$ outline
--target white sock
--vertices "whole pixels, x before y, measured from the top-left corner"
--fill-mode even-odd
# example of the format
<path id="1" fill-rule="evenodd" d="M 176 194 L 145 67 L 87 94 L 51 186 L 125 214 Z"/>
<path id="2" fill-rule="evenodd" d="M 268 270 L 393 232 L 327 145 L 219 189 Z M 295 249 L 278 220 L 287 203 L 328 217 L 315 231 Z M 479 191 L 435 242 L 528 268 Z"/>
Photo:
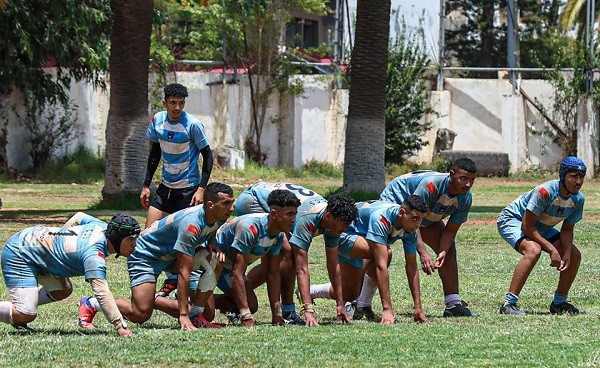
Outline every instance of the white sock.
<path id="1" fill-rule="evenodd" d="M 331 283 L 325 283 L 327 284 L 310 285 L 310 295 L 312 299 L 319 298 L 332 299 L 331 296 L 330 291 L 331 287 Z"/>
<path id="2" fill-rule="evenodd" d="M 13 324 L 12 313 L 12 308 L 13 306 L 11 302 L 5 301 L 1 301 L 0 304 L 0 322 L 9 323 L 9 324 Z"/>
<path id="3" fill-rule="evenodd" d="M 376 280 L 371 278 L 365 273 L 362 286 L 361 292 L 357 300 L 357 308 L 361 308 L 372 305 L 372 301 L 378 286 Z"/>
<path id="4" fill-rule="evenodd" d="M 40 287 L 38 290 L 38 306 L 54 302 L 56 301 L 51 295 L 44 287 Z"/>
<path id="5" fill-rule="evenodd" d="M 192 319 L 203 313 L 204 309 L 204 307 L 196 306 L 198 305 L 191 304 L 189 309 L 189 313 L 190 319 Z"/>
<path id="6" fill-rule="evenodd" d="M 89 300 L 90 305 L 95 309 L 98 311 L 102 311 L 102 309 L 96 297 L 90 297 Z"/>
<path id="7" fill-rule="evenodd" d="M 456 294 L 449 294 L 445 296 L 444 301 L 447 308 L 450 308 L 460 303 L 461 301 L 460 295 L 458 293 Z"/>

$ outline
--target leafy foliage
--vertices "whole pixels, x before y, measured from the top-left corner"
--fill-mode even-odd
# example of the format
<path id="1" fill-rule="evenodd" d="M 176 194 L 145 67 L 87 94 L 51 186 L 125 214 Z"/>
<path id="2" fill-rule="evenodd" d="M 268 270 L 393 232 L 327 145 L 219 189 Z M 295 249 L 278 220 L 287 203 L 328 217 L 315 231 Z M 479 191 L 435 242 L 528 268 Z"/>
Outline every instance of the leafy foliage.
<path id="1" fill-rule="evenodd" d="M 30 93 L 31 97 L 41 103 L 60 101 L 67 103 L 68 97 L 65 91 L 69 87 L 70 79 L 85 80 L 96 85 L 102 85 L 101 74 L 108 70 L 109 46 L 108 42 L 112 24 L 110 0 L 86 0 L 73 3 L 64 1 L 42 0 L 31 1 L 23 0 L 11 0 L 0 14 L 0 91 L 0 95 L 9 94 L 14 87 L 22 91 Z M 49 74 L 42 68 L 47 65 L 54 65 L 58 68 L 56 76 Z"/>
<path id="2" fill-rule="evenodd" d="M 25 98 L 25 116 L 20 118 L 29 133 L 29 153 L 32 160 L 33 170 L 36 171 L 49 161 L 53 155 L 57 153 L 59 149 L 66 148 L 71 141 L 79 136 L 79 132 L 76 131 L 77 117 L 76 106 L 67 104 L 54 104 L 40 105 L 33 99 Z M 14 112 L 19 115 L 17 111 Z"/>
<path id="3" fill-rule="evenodd" d="M 422 27 L 415 31 L 409 29 L 404 23 L 403 28 L 390 48 L 387 72 L 386 101 L 385 118 L 386 130 L 385 153 L 386 162 L 391 163 L 401 164 L 407 156 L 415 153 L 429 143 L 423 139 L 425 134 L 431 127 L 431 122 L 421 120 L 424 115 L 436 113 L 428 104 L 426 76 L 426 71 L 429 61 L 425 47 L 424 33 Z"/>
<path id="4" fill-rule="evenodd" d="M 453 18 L 461 20 L 451 25 L 446 31 L 445 38 L 446 59 L 455 59 L 463 66 L 484 67 L 503 67 L 507 65 L 506 43 L 506 29 L 507 1 L 471 0 L 446 1 L 446 15 L 453 12 Z M 558 29 L 559 17 L 559 10 L 563 0 L 523 0 L 518 2 L 519 12 L 520 64 L 524 67 L 536 67 L 541 63 L 548 66 L 555 64 L 556 58 L 551 45 L 544 41 L 548 34 Z"/>
<path id="5" fill-rule="evenodd" d="M 301 95 L 304 87 L 298 82 L 290 79 L 291 75 L 299 72 L 300 68 L 291 63 L 303 57 L 298 49 L 286 47 L 286 43 L 293 44 L 295 40 L 285 40 L 285 25 L 291 19 L 289 10 L 294 9 L 313 14 L 324 15 L 327 10 L 324 0 L 250 1 L 227 1 L 223 7 L 221 2 L 205 1 L 183 1 L 155 0 L 154 32 L 152 38 L 151 54 L 158 77 L 152 88 L 152 95 L 159 95 L 158 91 L 165 83 L 167 73 L 175 67 L 176 60 L 185 59 L 210 61 L 221 60 L 226 68 L 241 68 L 248 72 L 250 78 L 252 118 L 251 129 L 247 134 L 245 145 L 246 154 L 250 159 L 262 164 L 267 154 L 261 145 L 262 128 L 267 121 L 276 122 L 281 120 L 282 116 L 270 117 L 266 114 L 271 95 L 275 93 L 289 93 Z M 193 68 L 214 67 L 210 63 Z M 159 107 L 158 101 L 153 101 L 153 107 Z"/>

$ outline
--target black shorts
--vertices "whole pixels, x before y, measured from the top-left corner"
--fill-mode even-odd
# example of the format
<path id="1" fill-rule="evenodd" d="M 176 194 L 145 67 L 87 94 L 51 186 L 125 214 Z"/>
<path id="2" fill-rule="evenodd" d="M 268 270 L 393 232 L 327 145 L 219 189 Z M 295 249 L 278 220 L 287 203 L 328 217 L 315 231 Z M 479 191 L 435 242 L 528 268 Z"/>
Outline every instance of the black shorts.
<path id="1" fill-rule="evenodd" d="M 198 187 L 199 186 L 177 189 L 172 189 L 162 184 L 160 184 L 157 189 L 152 202 L 151 206 L 167 213 L 173 213 L 190 206 L 190 203 Z"/>

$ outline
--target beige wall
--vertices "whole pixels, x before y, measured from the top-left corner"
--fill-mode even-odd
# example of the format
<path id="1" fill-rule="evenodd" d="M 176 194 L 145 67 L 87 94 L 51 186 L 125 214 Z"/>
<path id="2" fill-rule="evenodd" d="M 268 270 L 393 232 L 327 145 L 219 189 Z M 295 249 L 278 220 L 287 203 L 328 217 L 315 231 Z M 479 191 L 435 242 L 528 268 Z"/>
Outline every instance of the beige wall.
<path id="1" fill-rule="evenodd" d="M 561 149 L 543 132 L 545 124 L 541 114 L 519 95 L 513 95 L 511 86 L 507 80 L 446 79 L 446 91 L 432 93 L 431 101 L 440 116 L 431 118 L 434 128 L 426 135 L 430 144 L 411 160 L 429 162 L 432 157 L 437 128 L 447 128 L 456 132 L 453 150 L 508 152 L 512 171 L 526 170 L 532 167 L 553 168 L 562 157 Z M 312 160 L 339 165 L 343 163 L 346 118 L 348 103 L 348 90 L 333 90 L 331 81 L 324 76 L 300 76 L 306 89 L 304 96 L 276 95 L 272 97 L 263 129 L 262 144 L 267 155 L 266 164 L 299 167 Z M 211 146 L 216 151 L 230 151 L 238 158 L 236 166 L 243 160 L 244 142 L 250 128 L 250 98 L 248 78 L 242 75 L 238 84 L 219 84 L 221 75 L 195 72 L 179 72 L 174 79 L 187 86 L 190 94 L 185 109 L 204 122 Z M 103 154 L 105 144 L 104 132 L 109 104 L 107 91 L 95 91 L 85 84 L 74 84 L 70 93 L 79 108 L 78 126 L 82 136 L 70 144 L 71 149 L 83 143 L 94 152 Z M 581 106 L 579 145 L 582 157 L 590 167 L 597 164 L 598 151 L 596 142 L 598 126 L 590 102 Z M 26 136 L 12 112 L 9 118 L 9 163 L 19 169 L 26 169 L 30 164 L 25 146 Z M 551 116 L 552 88 L 547 82 L 539 80 L 523 80 L 523 90 L 546 108 Z M 11 104 L 18 105 L 19 96 L 11 96 Z"/>

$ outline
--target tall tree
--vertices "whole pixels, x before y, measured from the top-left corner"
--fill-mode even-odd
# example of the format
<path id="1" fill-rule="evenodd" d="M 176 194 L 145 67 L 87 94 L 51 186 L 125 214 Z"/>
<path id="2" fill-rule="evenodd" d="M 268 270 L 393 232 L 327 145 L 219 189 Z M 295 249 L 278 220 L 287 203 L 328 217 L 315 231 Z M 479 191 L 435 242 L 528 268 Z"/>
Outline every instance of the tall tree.
<path id="1" fill-rule="evenodd" d="M 346 131 L 343 187 L 343 191 L 373 191 L 378 193 L 382 191 L 385 185 L 385 102 L 388 56 L 390 12 L 391 0 L 357 0 L 357 7 L 355 40 L 351 58 L 349 107 Z"/>
<path id="2" fill-rule="evenodd" d="M 108 43 L 112 22 L 111 12 L 108 0 L 89 0 L 72 4 L 68 2 L 48 0 L 29 1 L 25 0 L 11 0 L 0 4 L 4 8 L 0 12 L 0 172 L 8 170 L 6 147 L 8 142 L 7 129 L 7 110 L 6 97 L 14 91 L 19 91 L 40 110 L 57 103 L 67 104 L 69 99 L 67 93 L 72 79 L 77 80 L 84 80 L 96 85 L 102 85 L 102 75 L 108 68 L 109 51 Z M 45 70 L 45 66 L 56 66 L 56 74 L 51 74 Z"/>
<path id="3" fill-rule="evenodd" d="M 153 7 L 153 0 L 110 0 L 114 16 L 114 28 L 111 36 L 110 75 L 110 104 L 106 130 L 106 159 L 105 184 L 102 193 L 105 199 L 129 192 L 138 192 L 142 185 L 146 169 L 146 162 L 148 151 L 148 144 L 145 133 L 149 121 L 148 104 L 148 86 L 150 41 L 152 25 Z"/>
<path id="4" fill-rule="evenodd" d="M 452 13 L 454 18 L 459 20 L 453 25 L 450 21 L 446 30 L 445 41 L 446 59 L 454 57 L 462 66 L 487 67 L 505 67 L 507 63 L 507 47 L 506 32 L 508 17 L 506 1 L 475 0 L 457 0 L 446 2 L 447 15 Z M 524 67 L 553 66 L 557 63 L 551 42 L 547 41 L 547 37 L 553 37 L 559 22 L 558 12 L 564 0 L 522 0 L 518 1 L 519 13 L 520 64 Z"/>

